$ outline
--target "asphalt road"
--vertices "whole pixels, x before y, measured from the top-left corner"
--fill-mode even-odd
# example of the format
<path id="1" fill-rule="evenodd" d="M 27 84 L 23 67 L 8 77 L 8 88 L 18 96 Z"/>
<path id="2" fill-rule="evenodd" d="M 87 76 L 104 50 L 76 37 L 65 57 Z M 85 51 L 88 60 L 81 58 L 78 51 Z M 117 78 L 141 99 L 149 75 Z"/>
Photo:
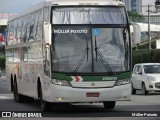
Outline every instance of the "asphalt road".
<path id="1" fill-rule="evenodd" d="M 45 115 L 54 117 L 57 120 L 65 119 L 76 120 L 84 119 L 90 120 L 88 119 L 97 120 L 108 119 L 108 115 L 110 115 L 113 117 L 109 117 L 109 120 L 121 120 L 135 119 L 134 117 L 130 116 L 131 117 L 125 117 L 123 114 L 127 114 L 136 113 L 148 113 L 148 112 L 160 114 L 160 93 L 155 93 L 153 92 L 146 96 L 141 94 L 141 90 L 140 92 L 139 90 L 137 94 L 132 96 L 130 101 L 118 101 L 114 110 L 105 110 L 103 107 L 102 103 L 88 104 L 73 104 L 53 107 L 53 112 L 47 113 L 45 113 Z M 12 111 L 23 112 L 27 111 L 32 112 L 41 112 L 41 110 L 40 105 L 38 101 L 35 101 L 31 103 L 15 103 L 13 97 L 12 93 L 7 89 L 6 79 L 3 75 L 0 79 L 0 112 L 7 111 Z M 146 120 L 147 119 L 151 119 L 151 118 L 140 117 L 136 118 L 137 119 L 142 119 Z M 122 115 L 121 119 L 115 116 L 120 114 L 121 115 L 122 113 Z M 48 117 L 44 120 L 49 120 L 53 118 L 49 117 Z M 152 119 L 156 119 L 158 120 L 160 118 L 154 117 Z M 9 118 L 12 120 L 17 119 L 15 118 Z M 40 119 L 38 118 L 33 118 L 36 119 Z M 41 118 L 42 120 L 45 118 Z"/>

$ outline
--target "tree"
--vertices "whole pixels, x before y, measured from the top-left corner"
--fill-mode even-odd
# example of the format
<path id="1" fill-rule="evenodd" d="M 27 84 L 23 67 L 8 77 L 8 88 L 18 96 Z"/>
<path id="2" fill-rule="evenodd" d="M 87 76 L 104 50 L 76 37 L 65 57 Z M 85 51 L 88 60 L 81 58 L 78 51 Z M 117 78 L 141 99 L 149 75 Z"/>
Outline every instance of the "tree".
<path id="1" fill-rule="evenodd" d="M 7 26 L 0 26 L 0 32 L 3 32 L 7 30 Z"/>
<path id="2" fill-rule="evenodd" d="M 155 5 L 160 5 L 160 0 L 156 0 Z"/>
<path id="3" fill-rule="evenodd" d="M 144 18 L 143 15 L 136 13 L 138 12 L 128 11 L 128 14 L 130 21 L 137 22 L 144 22 Z"/>

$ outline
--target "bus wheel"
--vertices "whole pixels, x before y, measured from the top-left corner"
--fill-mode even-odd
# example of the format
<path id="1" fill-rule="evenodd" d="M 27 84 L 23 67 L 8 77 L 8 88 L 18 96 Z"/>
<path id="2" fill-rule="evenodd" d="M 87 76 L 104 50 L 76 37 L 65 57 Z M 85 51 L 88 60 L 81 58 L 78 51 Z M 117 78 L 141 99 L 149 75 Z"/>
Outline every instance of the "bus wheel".
<path id="1" fill-rule="evenodd" d="M 15 79 L 13 87 L 14 91 L 13 89 L 14 98 L 15 102 L 20 103 L 24 102 L 24 96 L 19 94 L 18 91 L 17 83 Z"/>
<path id="2" fill-rule="evenodd" d="M 131 90 L 132 94 L 136 94 L 136 88 L 135 90 L 132 83 L 131 86 L 132 87 Z"/>
<path id="3" fill-rule="evenodd" d="M 104 108 L 107 109 L 114 109 L 116 102 L 114 101 L 105 101 L 107 102 L 103 102 Z"/>
<path id="4" fill-rule="evenodd" d="M 39 90 L 41 90 L 38 92 L 40 92 L 39 96 L 40 94 L 39 99 L 40 97 L 40 102 L 42 111 L 47 112 L 51 111 L 52 107 L 52 104 L 43 100 L 42 90 L 41 86 Z"/>
<path id="5" fill-rule="evenodd" d="M 142 83 L 142 94 L 144 95 L 148 95 L 148 91 L 146 89 L 145 83 Z"/>
<path id="6" fill-rule="evenodd" d="M 25 100 L 26 103 L 30 103 L 34 102 L 34 98 L 26 96 L 24 96 Z"/>

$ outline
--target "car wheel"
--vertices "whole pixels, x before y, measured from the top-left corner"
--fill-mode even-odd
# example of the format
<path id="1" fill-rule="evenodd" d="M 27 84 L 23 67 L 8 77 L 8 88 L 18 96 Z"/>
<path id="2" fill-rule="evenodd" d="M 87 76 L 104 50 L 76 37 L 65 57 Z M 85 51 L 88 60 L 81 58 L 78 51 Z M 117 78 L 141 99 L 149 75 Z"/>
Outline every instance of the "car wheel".
<path id="1" fill-rule="evenodd" d="M 103 101 L 104 108 L 107 109 L 114 109 L 116 102 L 114 101 L 105 101 L 104 103 Z"/>
<path id="2" fill-rule="evenodd" d="M 144 95 L 148 95 L 148 91 L 146 89 L 145 83 L 142 83 L 142 94 Z"/>
<path id="3" fill-rule="evenodd" d="M 132 83 L 131 85 L 132 89 L 131 87 L 131 92 L 132 94 L 136 94 L 136 88 L 135 90 Z"/>
<path id="4" fill-rule="evenodd" d="M 51 111 L 52 107 L 52 104 L 43 100 L 42 89 L 40 86 L 40 92 L 39 90 L 40 94 L 40 103 L 42 111 L 47 112 Z"/>
<path id="5" fill-rule="evenodd" d="M 14 91 L 13 89 L 14 98 L 15 102 L 20 103 L 24 102 L 24 100 L 25 100 L 23 95 L 20 95 L 18 92 L 18 88 L 17 83 L 18 82 L 14 81 Z"/>

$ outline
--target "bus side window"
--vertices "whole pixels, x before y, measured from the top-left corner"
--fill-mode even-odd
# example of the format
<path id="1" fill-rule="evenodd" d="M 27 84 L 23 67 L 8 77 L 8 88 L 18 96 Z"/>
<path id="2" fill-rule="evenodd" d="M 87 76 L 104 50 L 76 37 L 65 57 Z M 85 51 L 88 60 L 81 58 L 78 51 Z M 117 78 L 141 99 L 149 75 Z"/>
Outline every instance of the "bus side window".
<path id="1" fill-rule="evenodd" d="M 24 62 L 28 62 L 28 47 L 24 47 L 23 50 L 23 54 L 22 59 Z"/>
<path id="2" fill-rule="evenodd" d="M 7 41 L 7 45 L 10 45 L 13 40 L 13 29 L 12 22 L 9 22 L 8 27 L 8 34 Z"/>
<path id="3" fill-rule="evenodd" d="M 9 62 L 13 62 L 13 49 L 12 48 L 7 50 L 6 51 L 6 61 Z"/>
<path id="4" fill-rule="evenodd" d="M 43 25 L 42 27 L 43 23 L 42 25 L 43 19 L 42 21 L 43 17 L 43 16 L 42 12 L 43 14 L 42 10 L 40 10 L 38 12 L 38 17 L 37 15 L 38 19 L 37 23 L 38 21 L 36 28 L 37 28 L 36 33 L 37 31 L 36 36 L 36 40 L 38 41 L 42 40 L 42 29 Z"/>
<path id="5" fill-rule="evenodd" d="M 22 19 L 20 19 L 22 18 L 18 19 L 17 26 L 17 33 L 16 31 L 17 35 L 16 34 L 17 38 L 18 39 L 16 39 L 18 44 L 19 43 L 21 42 L 21 38 L 22 26 Z"/>
<path id="6" fill-rule="evenodd" d="M 35 13 L 32 13 L 30 17 L 31 17 L 30 22 L 30 28 L 29 37 L 28 41 L 31 42 L 35 40 L 35 24 L 36 26 L 35 21 Z"/>
<path id="7" fill-rule="evenodd" d="M 42 10 L 38 11 L 39 16 L 38 14 L 39 17 L 38 20 L 38 26 L 41 26 L 43 23 L 43 10 Z"/>
<path id="8" fill-rule="evenodd" d="M 30 15 L 28 15 L 27 18 L 27 29 L 26 27 L 27 31 L 27 40 L 25 41 L 29 41 L 30 29 Z"/>
<path id="9" fill-rule="evenodd" d="M 13 39 L 11 44 L 16 44 L 17 34 L 17 21 L 15 19 L 12 23 L 14 24 L 12 24 L 13 26 Z"/>
<path id="10" fill-rule="evenodd" d="M 13 49 L 14 53 L 13 52 L 14 55 L 14 62 L 20 62 L 20 57 L 19 48 L 15 48 Z"/>
<path id="11" fill-rule="evenodd" d="M 49 7 L 45 7 L 44 10 L 44 22 L 48 22 L 49 20 Z"/>
<path id="12" fill-rule="evenodd" d="M 21 42 L 26 42 L 27 40 L 27 17 L 24 17 L 23 20 L 22 29 L 21 38 Z"/>

